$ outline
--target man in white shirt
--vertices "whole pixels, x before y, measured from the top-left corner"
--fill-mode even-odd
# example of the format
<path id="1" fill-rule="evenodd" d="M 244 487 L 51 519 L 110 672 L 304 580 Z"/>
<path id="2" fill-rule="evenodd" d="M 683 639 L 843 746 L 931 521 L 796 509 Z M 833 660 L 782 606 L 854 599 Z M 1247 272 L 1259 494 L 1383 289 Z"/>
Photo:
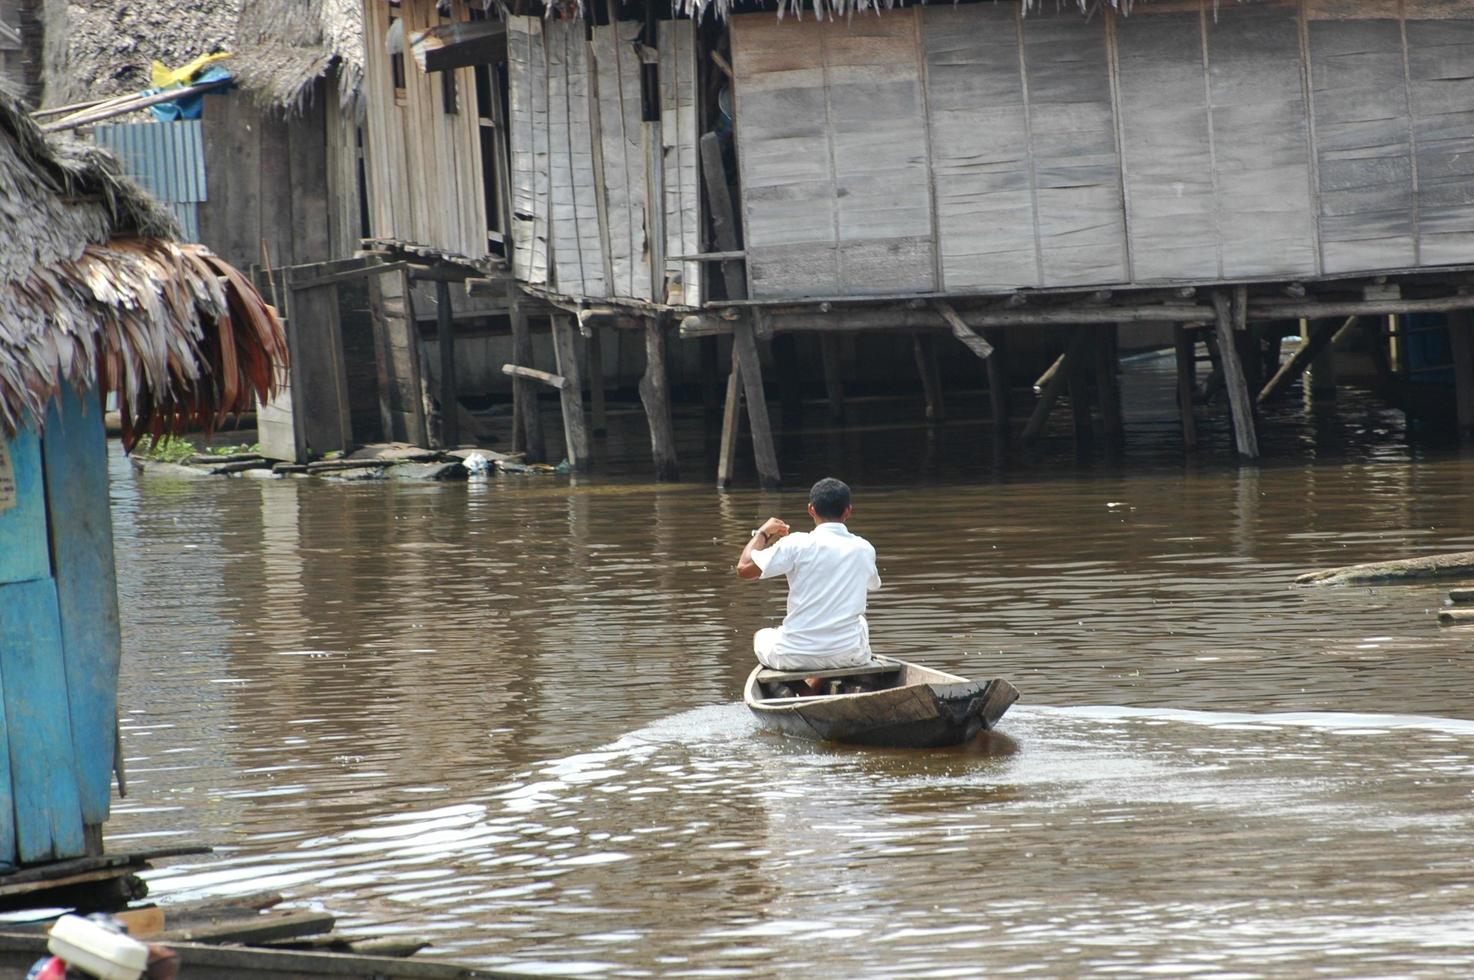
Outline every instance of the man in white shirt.
<path id="1" fill-rule="evenodd" d="M 787 671 L 814 670 L 863 665 L 872 659 L 865 616 L 867 592 L 881 587 L 872 544 L 847 530 L 846 523 L 852 512 L 850 487 L 835 478 L 824 478 L 811 488 L 808 511 L 815 523 L 815 531 L 790 533 L 789 525 L 778 518 L 769 518 L 753 535 L 742 552 L 736 570 L 739 577 L 749 580 L 787 575 L 789 586 L 787 613 L 781 627 L 760 629 L 753 638 L 757 659 L 768 668 Z"/>

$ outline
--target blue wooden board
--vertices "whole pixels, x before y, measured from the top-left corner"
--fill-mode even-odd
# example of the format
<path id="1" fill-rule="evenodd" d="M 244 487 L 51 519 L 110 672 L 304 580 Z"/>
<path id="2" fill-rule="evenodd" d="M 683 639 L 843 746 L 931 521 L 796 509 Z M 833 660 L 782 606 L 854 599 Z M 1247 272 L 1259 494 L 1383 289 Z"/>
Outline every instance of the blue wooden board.
<path id="1" fill-rule="evenodd" d="M 85 852 L 84 832 L 71 735 L 57 596 L 54 581 L 48 579 L 0 585 L 0 679 L 8 738 L 11 788 L 15 819 L 15 852 L 23 863 L 82 856 Z"/>
<path id="2" fill-rule="evenodd" d="M 42 445 L 51 536 L 70 712 L 70 731 L 76 759 L 83 821 L 99 825 L 107 820 L 110 804 L 121 644 L 108 485 L 107 447 L 100 403 L 95 391 L 80 395 L 68 386 L 50 407 Z"/>
<path id="3" fill-rule="evenodd" d="M 27 429 L 19 433 L 7 443 L 5 433 L 0 429 L 0 443 L 6 443 L 17 495 L 8 507 L 5 493 L 0 490 L 0 583 L 27 581 L 49 577 L 51 573 L 47 539 L 43 480 L 39 439 L 35 431 Z M 5 475 L 0 466 L 0 479 Z"/>

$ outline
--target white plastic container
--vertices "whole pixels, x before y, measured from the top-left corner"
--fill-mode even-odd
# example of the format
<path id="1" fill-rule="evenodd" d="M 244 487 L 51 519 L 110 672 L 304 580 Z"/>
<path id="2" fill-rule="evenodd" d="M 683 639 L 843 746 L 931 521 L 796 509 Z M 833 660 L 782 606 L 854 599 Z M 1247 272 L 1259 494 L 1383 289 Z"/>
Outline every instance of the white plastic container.
<path id="1" fill-rule="evenodd" d="M 84 918 L 73 915 L 64 915 L 51 927 L 48 951 L 64 960 L 72 968 L 103 980 L 138 980 L 147 966 L 148 948 L 145 944 Z"/>

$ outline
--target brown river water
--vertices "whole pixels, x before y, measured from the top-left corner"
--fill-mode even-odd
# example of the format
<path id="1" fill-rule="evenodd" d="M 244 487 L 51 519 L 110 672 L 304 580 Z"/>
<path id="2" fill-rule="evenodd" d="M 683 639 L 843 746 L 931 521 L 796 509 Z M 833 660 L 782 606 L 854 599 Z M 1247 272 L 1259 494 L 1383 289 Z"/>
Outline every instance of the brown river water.
<path id="1" fill-rule="evenodd" d="M 1435 625 L 1447 585 L 1311 589 L 1290 586 L 1300 570 L 1474 546 L 1474 456 L 1413 439 L 1399 413 L 1353 397 L 1310 415 L 1288 404 L 1266 425 L 1266 464 L 1234 467 L 1222 418 L 1205 423 L 1201 456 L 1184 462 L 1159 363 L 1127 375 L 1129 446 L 1123 457 L 1077 462 L 1061 427 L 1038 453 L 997 466 L 986 429 L 960 399 L 949 424 L 928 432 L 911 401 L 859 403 L 860 424 L 842 434 L 816 416 L 782 437 L 782 463 L 797 489 L 832 471 L 856 486 L 855 530 L 875 543 L 885 584 L 869 611 L 875 649 L 972 676 L 1007 676 L 1024 694 L 990 742 L 918 753 L 822 747 L 757 732 L 739 698 L 754 630 L 782 616 L 782 584 L 740 582 L 730 571 L 748 530 L 770 513 L 799 520 L 805 494 L 644 483 L 644 426 L 634 411 L 613 416 L 608 460 L 594 478 L 496 476 L 463 484 L 175 481 L 135 475 L 117 454 L 113 492 L 125 634 L 123 729 L 130 790 L 108 825 L 110 848 L 209 842 L 213 856 L 172 861 L 149 876 L 160 901 L 278 889 L 292 905 L 332 910 L 349 933 L 427 935 L 440 955 L 518 971 L 587 976 L 1469 976 L 1474 964 L 1474 631 Z M 694 414 L 677 421 L 691 477 L 710 449 Z"/>

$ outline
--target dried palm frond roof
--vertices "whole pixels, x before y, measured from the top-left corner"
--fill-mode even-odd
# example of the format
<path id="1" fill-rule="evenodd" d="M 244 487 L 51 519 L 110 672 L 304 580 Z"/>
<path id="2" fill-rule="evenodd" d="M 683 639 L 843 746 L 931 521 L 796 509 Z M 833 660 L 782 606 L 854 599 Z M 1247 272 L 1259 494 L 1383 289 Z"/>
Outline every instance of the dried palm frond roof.
<path id="1" fill-rule="evenodd" d="M 239 273 L 200 246 L 177 244 L 169 239 L 176 230 L 171 216 L 118 173 L 111 159 L 98 149 L 42 135 L 11 96 L 0 89 L 0 433 L 44 419 L 46 404 L 65 383 L 84 388 L 97 384 L 119 394 L 127 446 L 145 432 L 161 434 L 199 426 L 207 429 L 269 395 L 287 351 L 281 325 L 269 306 Z"/>
<path id="2" fill-rule="evenodd" d="M 314 81 L 336 66 L 340 74 L 340 93 L 345 100 L 356 94 L 362 79 L 363 52 L 361 10 L 352 0 L 66 0 L 66 46 L 64 63 L 55 64 L 48 54 L 47 101 L 52 104 L 135 91 L 150 85 L 150 64 L 156 60 L 174 68 L 213 51 L 231 51 L 232 57 L 223 63 L 260 102 L 285 108 L 299 107 Z"/>

